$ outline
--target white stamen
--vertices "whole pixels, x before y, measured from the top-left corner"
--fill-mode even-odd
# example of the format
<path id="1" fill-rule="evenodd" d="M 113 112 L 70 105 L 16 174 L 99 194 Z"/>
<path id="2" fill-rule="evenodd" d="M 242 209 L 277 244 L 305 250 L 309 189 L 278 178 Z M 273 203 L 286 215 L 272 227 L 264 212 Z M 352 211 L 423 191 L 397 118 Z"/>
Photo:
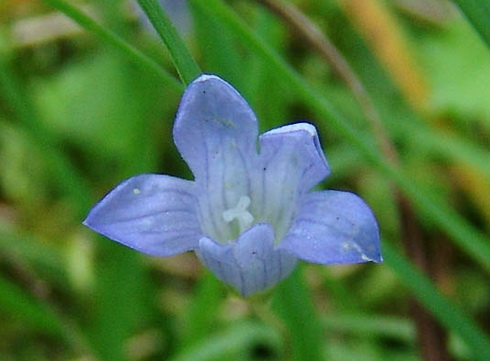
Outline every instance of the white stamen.
<path id="1" fill-rule="evenodd" d="M 225 221 L 229 223 L 236 219 L 239 223 L 240 233 L 247 229 L 253 224 L 254 218 L 253 216 L 247 209 L 251 202 L 251 199 L 247 196 L 241 196 L 238 201 L 236 207 L 228 209 L 223 212 L 222 216 Z"/>

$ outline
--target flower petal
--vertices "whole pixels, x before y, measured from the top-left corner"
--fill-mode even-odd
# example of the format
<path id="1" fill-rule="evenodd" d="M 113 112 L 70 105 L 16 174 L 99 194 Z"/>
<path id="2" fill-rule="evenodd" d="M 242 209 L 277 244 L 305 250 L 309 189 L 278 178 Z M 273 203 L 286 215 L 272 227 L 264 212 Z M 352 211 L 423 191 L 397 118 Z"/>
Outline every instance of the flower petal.
<path id="1" fill-rule="evenodd" d="M 282 238 L 288 230 L 295 215 L 296 206 L 300 196 L 329 175 L 329 167 L 319 143 L 317 132 L 313 125 L 306 123 L 299 123 L 271 130 L 260 136 L 260 170 L 262 174 L 257 177 L 253 189 L 257 193 L 254 198 L 262 201 L 255 205 L 253 213 L 261 215 L 261 219 L 275 226 L 277 238 Z"/>
<path id="2" fill-rule="evenodd" d="M 337 191 L 323 191 L 306 194 L 302 202 L 299 214 L 287 235 L 278 248 L 287 250 L 301 259 L 313 263 L 327 264 L 356 263 L 370 261 L 381 262 L 379 231 L 376 220 L 371 210 L 361 198 L 352 193 Z"/>
<path id="3" fill-rule="evenodd" d="M 168 256 L 195 249 L 202 234 L 197 216 L 193 182 L 163 175 L 146 174 L 133 177 L 121 183 L 94 206 L 85 220 L 84 224 L 99 233 L 122 244 L 148 254 L 158 256 Z"/>
<path id="4" fill-rule="evenodd" d="M 291 273 L 298 260 L 285 251 L 274 249 L 274 235 L 272 227 L 267 224 L 258 224 L 242 234 L 237 242 L 225 245 L 219 244 L 206 237 L 200 239 L 200 248 L 197 253 L 202 261 L 220 280 L 233 286 L 242 296 L 247 297 L 253 294 L 264 290 L 274 285 Z"/>
<path id="5" fill-rule="evenodd" d="M 189 85 L 182 98 L 176 118 L 173 131 L 174 135 L 174 140 L 179 151 L 192 170 L 196 178 L 205 177 L 209 172 L 208 163 L 218 161 L 225 151 L 226 147 L 231 145 L 243 154 L 249 154 L 256 153 L 256 142 L 258 134 L 257 120 L 251 108 L 239 93 L 228 83 L 216 76 L 210 75 L 202 75 Z"/>
<path id="6" fill-rule="evenodd" d="M 194 173 L 199 195 L 199 213 L 205 234 L 222 243 L 238 237 L 232 223 L 223 220 L 223 212 L 235 208 L 243 197 L 249 197 L 250 187 L 250 170 L 257 158 L 257 138 L 258 130 L 256 117 L 246 102 L 234 88 L 218 77 L 209 75 L 202 75 L 188 87 L 182 99 L 174 126 L 174 140 L 180 152 Z"/>

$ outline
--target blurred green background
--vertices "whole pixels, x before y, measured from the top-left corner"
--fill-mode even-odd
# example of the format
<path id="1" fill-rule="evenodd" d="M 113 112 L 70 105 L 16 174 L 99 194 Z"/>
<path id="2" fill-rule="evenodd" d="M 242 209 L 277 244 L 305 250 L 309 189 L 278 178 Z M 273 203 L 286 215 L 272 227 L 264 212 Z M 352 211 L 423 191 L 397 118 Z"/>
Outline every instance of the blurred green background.
<path id="1" fill-rule="evenodd" d="M 167 258 L 152 258 L 129 250 L 84 228 L 81 223 L 92 204 L 126 177 L 145 172 L 163 173 L 191 179 L 192 175 L 176 150 L 170 132 L 183 88 L 172 61 L 186 57 L 167 50 L 136 3 L 111 0 L 65 2 L 61 0 L 2 0 L 0 10 L 0 360 L 144 361 L 163 360 L 490 360 L 490 238 L 490 52 L 486 43 L 490 22 L 488 2 L 457 1 L 461 8 L 444 0 L 354 0 L 228 1 L 212 0 L 168 1 L 165 7 L 202 72 L 218 74 L 240 91 L 259 117 L 261 131 L 304 119 L 316 125 L 333 173 L 321 186 L 354 191 L 367 200 L 377 215 L 382 233 L 385 263 L 339 266 L 301 265 L 293 275 L 267 295 L 244 301 L 220 283 L 190 254 Z"/>

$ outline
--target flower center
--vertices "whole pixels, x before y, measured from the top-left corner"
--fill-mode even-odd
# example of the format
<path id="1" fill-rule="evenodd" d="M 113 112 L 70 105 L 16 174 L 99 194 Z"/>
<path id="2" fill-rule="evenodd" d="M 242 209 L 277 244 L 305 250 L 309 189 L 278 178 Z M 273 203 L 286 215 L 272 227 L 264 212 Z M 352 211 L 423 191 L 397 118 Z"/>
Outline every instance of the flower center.
<path id="1" fill-rule="evenodd" d="M 243 233 L 246 230 L 253 224 L 254 220 L 253 215 L 247 210 L 252 200 L 247 196 L 241 196 L 238 201 L 237 205 L 233 208 L 228 209 L 222 212 L 222 216 L 223 220 L 228 223 L 233 222 L 235 219 L 238 223 L 239 229 L 239 234 Z"/>

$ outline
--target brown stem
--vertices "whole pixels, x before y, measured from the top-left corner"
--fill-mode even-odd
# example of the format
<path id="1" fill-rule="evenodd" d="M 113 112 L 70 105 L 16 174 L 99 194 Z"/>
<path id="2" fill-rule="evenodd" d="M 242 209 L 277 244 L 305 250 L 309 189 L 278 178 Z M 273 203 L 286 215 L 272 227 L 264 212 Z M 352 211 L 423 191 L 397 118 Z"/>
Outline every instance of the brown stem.
<path id="1" fill-rule="evenodd" d="M 316 51 L 320 54 L 351 91 L 369 123 L 375 135 L 379 146 L 388 161 L 398 168 L 399 165 L 399 156 L 388 135 L 384 129 L 377 111 L 371 98 L 359 78 L 339 51 L 326 35 L 302 13 L 291 4 L 272 0 L 255 0 L 272 11 L 286 23 Z M 392 190 L 398 205 L 401 219 L 401 237 L 406 252 L 410 259 L 429 277 L 433 275 L 433 269 L 432 264 L 429 260 L 425 242 L 410 201 L 402 194 L 392 186 Z M 451 361 L 448 350 L 447 350 L 445 330 L 419 302 L 412 300 L 411 305 L 411 314 L 416 324 L 418 341 L 423 361 Z"/>
<path id="2" fill-rule="evenodd" d="M 384 153 L 393 163 L 397 163 L 397 155 L 382 125 L 379 115 L 362 83 L 333 43 L 326 37 L 316 25 L 310 21 L 307 17 L 291 4 L 282 2 L 281 3 L 271 0 L 255 0 L 268 8 L 289 25 L 314 49 L 319 53 L 332 68 L 337 75 L 350 89 L 361 109 L 370 123 L 375 133 L 378 144 Z"/>
<path id="3" fill-rule="evenodd" d="M 417 339 L 420 349 L 422 359 L 428 361 L 450 361 L 451 358 L 447 349 L 447 335 L 445 330 L 422 305 L 417 300 L 412 300 L 410 306 L 410 312 L 415 322 L 417 331 Z M 418 225 L 415 221 L 415 217 L 412 206 L 408 200 L 402 196 L 398 194 L 398 203 L 400 211 L 402 238 L 405 251 L 414 264 L 427 275 L 432 278 L 436 277 L 436 271 L 428 256 L 429 253 Z"/>

